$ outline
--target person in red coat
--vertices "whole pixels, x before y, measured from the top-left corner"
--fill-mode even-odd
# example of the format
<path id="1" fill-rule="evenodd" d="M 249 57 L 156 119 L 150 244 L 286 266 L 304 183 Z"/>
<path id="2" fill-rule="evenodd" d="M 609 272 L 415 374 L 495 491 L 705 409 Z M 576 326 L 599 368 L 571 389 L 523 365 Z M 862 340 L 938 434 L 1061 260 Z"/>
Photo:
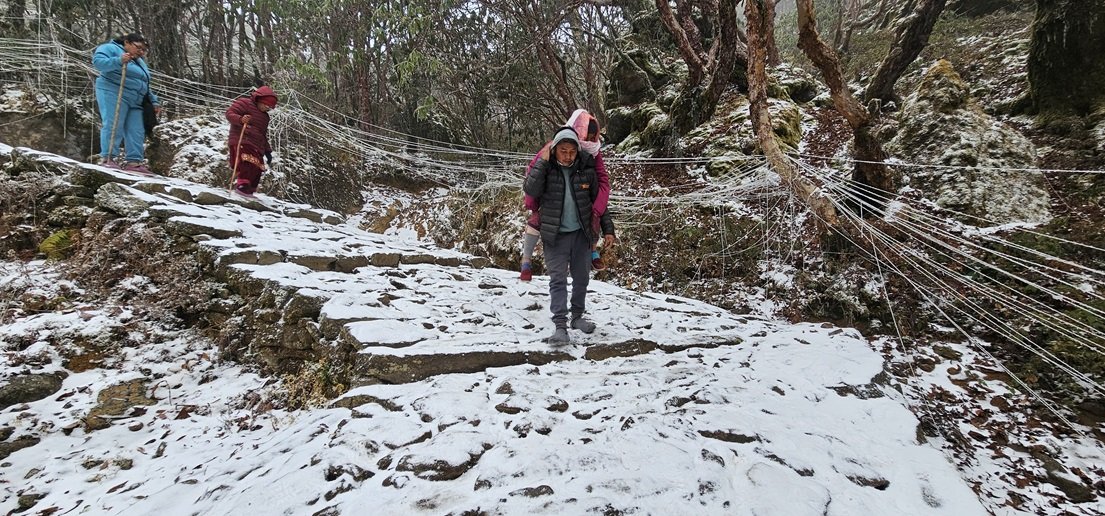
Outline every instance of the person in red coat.
<path id="1" fill-rule="evenodd" d="M 226 118 L 230 123 L 230 130 L 228 142 L 229 162 L 232 170 L 237 170 L 233 186 L 236 191 L 248 195 L 253 195 L 257 190 L 262 172 L 267 170 L 266 163 L 272 164 L 272 150 L 268 138 L 269 111 L 277 106 L 277 96 L 269 86 L 261 86 L 254 91 L 250 97 L 237 99 L 226 112 Z"/>

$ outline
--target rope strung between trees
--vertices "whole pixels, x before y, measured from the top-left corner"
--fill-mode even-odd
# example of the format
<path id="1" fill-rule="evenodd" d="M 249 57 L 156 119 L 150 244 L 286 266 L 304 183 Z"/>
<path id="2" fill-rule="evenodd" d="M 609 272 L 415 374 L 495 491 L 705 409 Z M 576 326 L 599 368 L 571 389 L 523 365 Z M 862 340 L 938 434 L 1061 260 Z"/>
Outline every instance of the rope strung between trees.
<path id="1" fill-rule="evenodd" d="M 1043 290 L 1048 295 L 1081 309 L 1090 308 L 1096 316 L 1101 312 L 1084 303 L 1017 274 L 1013 274 L 985 261 L 975 260 L 977 266 L 966 266 L 967 270 L 995 284 L 997 288 L 986 284 L 933 259 L 929 254 L 910 247 L 858 216 L 842 200 L 862 203 L 869 209 L 877 208 L 869 199 L 853 193 L 859 188 L 839 189 L 834 192 L 844 193 L 843 198 L 833 197 L 834 201 L 849 223 L 874 237 L 872 241 L 881 244 L 883 251 L 893 253 L 898 262 L 910 266 L 911 275 L 895 266 L 899 276 L 910 284 L 946 316 L 948 307 L 966 317 L 970 322 L 983 326 L 1013 343 L 1022 347 L 1076 380 L 1085 387 L 1100 394 L 1105 394 L 1105 387 L 1038 344 L 1010 321 L 984 305 L 976 299 L 985 300 L 992 304 L 1005 306 L 1013 313 L 1045 327 L 1096 353 L 1105 353 L 1105 334 L 1019 290 L 1011 288 L 983 271 L 983 267 L 1001 271 L 1029 286 Z M 957 249 L 953 245 L 928 236 L 936 227 L 903 223 L 904 219 L 885 220 L 923 244 L 931 251 L 953 263 L 963 258 L 962 254 L 956 256 L 941 249 Z M 943 236 L 957 244 L 964 244 L 966 240 L 944 232 Z M 918 284 L 917 275 L 930 282 L 928 287 Z M 1101 298 L 1093 291 L 1087 293 L 1090 297 Z M 949 321 L 961 328 L 954 318 L 949 317 Z M 1037 267 L 1032 273 L 1047 269 Z M 841 232 L 847 239 L 852 240 L 847 233 Z M 972 334 L 962 332 L 971 340 Z M 967 293 L 978 294 L 977 299 Z"/>
<path id="2" fill-rule="evenodd" d="M 436 153 L 454 157 L 481 157 L 481 162 L 465 161 L 464 167 L 481 164 L 490 165 L 502 165 L 505 161 L 513 166 L 533 156 L 525 153 L 461 145 L 411 135 L 354 119 L 311 97 L 300 95 L 292 89 L 284 88 L 284 95 L 298 96 L 310 106 L 310 110 L 300 108 L 295 114 L 296 119 L 313 118 L 311 127 L 331 133 L 343 133 L 347 136 L 338 140 L 344 143 L 357 143 L 390 150 L 390 156 L 408 158 L 413 154 L 424 153 L 430 156 L 417 159 L 418 164 L 443 165 L 431 156 Z M 30 40 L 2 38 L 0 42 L 0 72 L 21 71 L 48 72 L 61 69 L 73 69 L 96 74 L 86 58 L 92 49 L 82 50 L 67 47 L 55 41 L 42 42 Z M 248 91 L 235 87 L 211 84 L 163 75 L 159 89 L 178 111 L 198 114 L 209 113 Z M 672 158 L 611 156 L 607 161 L 612 165 L 699 165 L 729 161 L 763 161 L 763 156 L 726 155 L 714 157 L 690 157 Z M 886 164 L 896 166 L 965 170 L 987 169 L 1015 172 L 1101 174 L 1105 171 L 920 164 L 891 159 Z M 850 164 L 870 162 L 859 160 L 794 153 L 794 157 L 841 162 Z M 44 66 L 41 54 L 51 54 L 62 59 L 51 60 L 49 66 Z M 317 110 L 341 122 L 337 123 L 313 114 Z M 53 86 L 69 86 L 68 82 L 54 81 Z M 443 170 L 457 170 L 456 166 L 442 165 Z M 359 129 L 355 126 L 370 128 L 376 132 Z"/>
<path id="3" fill-rule="evenodd" d="M 866 247 L 853 239 L 851 234 L 833 226 L 834 231 L 853 245 L 861 253 L 873 261 L 885 265 L 897 277 L 903 280 L 965 338 L 972 348 L 990 360 L 1004 371 L 1016 383 L 1070 428 L 1084 436 L 1085 432 L 1071 422 L 1057 405 L 1047 399 L 994 356 L 981 341 L 972 335 L 960 319 L 948 311 L 949 309 L 964 316 L 968 323 L 981 325 L 1014 343 L 1025 347 L 1048 363 L 1080 381 L 1091 389 L 1100 393 L 1102 387 L 1082 373 L 1023 337 L 1021 332 L 976 303 L 958 289 L 940 279 L 938 272 L 954 272 L 910 249 L 903 250 L 898 241 L 857 215 L 842 202 L 840 198 L 832 197 L 845 221 L 865 234 L 873 235 L 871 251 L 866 251 Z M 918 275 L 931 282 L 927 287 L 914 278 Z M 898 264 L 903 262 L 911 267 L 908 273 Z M 929 270 L 925 265 L 935 265 L 938 271 Z M 851 200 L 865 202 L 866 200 L 854 196 Z M 887 251 L 894 252 L 894 258 L 888 255 Z M 893 303 L 888 305 L 893 312 Z"/>

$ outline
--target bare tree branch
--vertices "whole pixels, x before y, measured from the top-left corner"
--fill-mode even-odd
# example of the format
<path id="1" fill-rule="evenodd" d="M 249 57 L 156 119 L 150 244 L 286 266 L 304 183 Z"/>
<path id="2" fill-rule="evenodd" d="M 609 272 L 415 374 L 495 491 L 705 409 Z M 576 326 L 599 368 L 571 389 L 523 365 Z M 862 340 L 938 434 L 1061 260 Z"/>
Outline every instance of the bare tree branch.
<path id="1" fill-rule="evenodd" d="M 853 131 L 856 161 L 852 179 L 862 185 L 872 186 L 880 190 L 891 192 L 896 191 L 896 181 L 884 163 L 887 157 L 880 141 L 873 135 L 874 119 L 867 110 L 853 95 L 844 80 L 838 57 L 832 49 L 821 39 L 817 29 L 814 13 L 813 0 L 797 0 L 799 32 L 799 46 L 821 72 L 824 79 L 829 87 L 834 106 L 845 118 Z M 866 192 L 870 196 L 881 197 L 871 192 Z"/>
<path id="2" fill-rule="evenodd" d="M 695 49 L 682 25 L 675 19 L 667 0 L 654 0 L 659 12 L 660 18 L 665 27 L 675 40 L 677 47 L 689 70 L 689 84 L 696 85 L 703 81 L 705 65 L 703 58 Z"/>

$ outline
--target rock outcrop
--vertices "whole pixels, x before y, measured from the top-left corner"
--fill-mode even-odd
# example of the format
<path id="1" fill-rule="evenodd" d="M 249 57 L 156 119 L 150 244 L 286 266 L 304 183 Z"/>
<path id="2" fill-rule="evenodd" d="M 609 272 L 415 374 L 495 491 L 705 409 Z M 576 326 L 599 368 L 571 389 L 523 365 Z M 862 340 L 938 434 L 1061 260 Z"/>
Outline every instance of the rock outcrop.
<path id="1" fill-rule="evenodd" d="M 968 220 L 975 225 L 1000 224 L 1012 222 L 1043 222 L 1049 219 L 1049 198 L 1042 175 L 1015 170 L 1035 167 L 1035 148 L 1024 136 L 985 113 L 971 97 L 968 86 L 959 76 L 948 61 L 940 60 L 927 69 L 917 90 L 905 100 L 898 118 L 896 133 L 886 148 L 900 159 L 925 166 L 900 166 L 910 187 L 920 190 L 942 207 L 962 213 L 969 217 L 981 217 L 987 221 Z"/>

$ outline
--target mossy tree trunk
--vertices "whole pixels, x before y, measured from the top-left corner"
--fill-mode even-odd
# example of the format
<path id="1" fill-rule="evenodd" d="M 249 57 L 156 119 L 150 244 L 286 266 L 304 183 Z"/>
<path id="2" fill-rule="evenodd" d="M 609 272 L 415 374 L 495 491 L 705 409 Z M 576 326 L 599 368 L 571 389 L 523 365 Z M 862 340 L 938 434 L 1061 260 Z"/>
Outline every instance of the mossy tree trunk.
<path id="1" fill-rule="evenodd" d="M 807 204 L 826 225 L 833 226 L 838 224 L 836 211 L 831 202 L 823 196 L 818 188 L 807 179 L 801 176 L 792 162 L 783 154 L 775 135 L 768 107 L 766 66 L 768 55 L 765 35 L 774 30 L 764 9 L 763 0 L 745 0 L 745 13 L 747 22 L 748 48 L 747 73 L 749 84 L 750 113 L 754 132 L 770 167 L 780 176 L 797 197 Z"/>
<path id="2" fill-rule="evenodd" d="M 1069 115 L 1084 116 L 1105 105 L 1105 0 L 1036 0 L 1036 13 L 1033 25 L 1027 69 L 1030 87 L 1029 100 L 1037 113 L 1043 115 Z"/>
<path id="3" fill-rule="evenodd" d="M 737 0 L 720 0 L 710 3 L 697 4 L 689 0 L 675 0 L 676 11 L 672 11 L 669 0 L 654 0 L 662 23 L 675 42 L 680 54 L 688 68 L 688 80 L 673 103 L 670 112 L 674 129 L 679 134 L 685 134 L 695 127 L 712 117 L 721 95 L 732 79 L 734 67 L 747 64 L 747 49 L 741 41 L 741 34 L 736 15 Z M 696 21 L 697 15 L 703 15 L 713 22 L 713 34 L 702 34 Z M 704 44 L 709 41 L 709 48 Z"/>

